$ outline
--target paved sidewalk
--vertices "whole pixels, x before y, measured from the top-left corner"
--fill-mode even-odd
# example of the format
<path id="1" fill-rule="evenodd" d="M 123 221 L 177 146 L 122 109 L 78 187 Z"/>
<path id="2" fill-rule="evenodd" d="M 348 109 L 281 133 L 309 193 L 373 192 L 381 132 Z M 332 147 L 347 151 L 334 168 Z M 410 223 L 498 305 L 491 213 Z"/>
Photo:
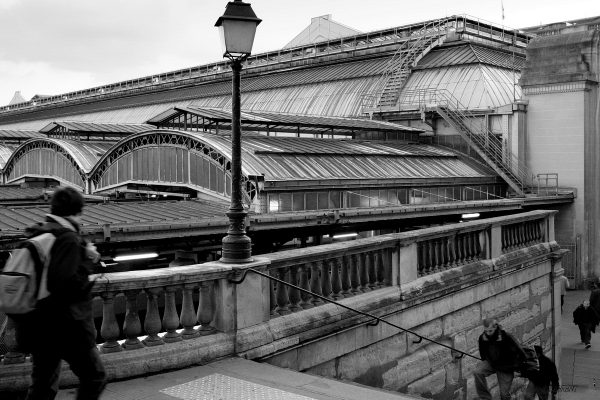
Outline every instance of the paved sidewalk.
<path id="1" fill-rule="evenodd" d="M 175 400 L 179 399 L 192 400 L 341 400 L 414 400 L 417 398 L 375 389 L 360 385 L 350 384 L 284 369 L 239 358 L 232 358 L 205 365 L 119 382 L 110 383 L 100 400 Z M 75 389 L 60 390 L 57 400 L 75 399 Z"/>
<path id="2" fill-rule="evenodd" d="M 589 297 L 590 290 L 568 291 L 565 297 L 565 303 L 563 312 L 561 341 L 562 353 L 559 371 L 561 386 L 559 400 L 600 400 L 600 331 L 592 336 L 592 347 L 586 350 L 580 340 L 578 327 L 573 324 L 572 314 L 575 308 Z"/>

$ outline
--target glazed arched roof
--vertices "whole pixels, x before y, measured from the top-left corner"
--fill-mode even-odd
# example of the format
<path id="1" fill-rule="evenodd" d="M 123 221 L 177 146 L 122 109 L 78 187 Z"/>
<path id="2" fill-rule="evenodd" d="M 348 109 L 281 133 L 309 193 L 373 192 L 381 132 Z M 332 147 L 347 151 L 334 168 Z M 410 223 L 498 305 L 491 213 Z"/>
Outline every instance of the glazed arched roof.
<path id="1" fill-rule="evenodd" d="M 363 179 L 395 179 L 493 177 L 494 173 L 484 168 L 467 163 L 451 151 L 428 145 L 389 142 L 256 136 L 244 136 L 242 146 L 242 172 L 244 176 L 264 177 L 264 181 L 300 181 Z M 183 142 L 177 142 L 176 138 L 189 139 L 200 143 L 225 159 L 225 164 L 231 160 L 231 141 L 229 136 L 197 132 L 169 130 L 155 130 L 129 136 L 113 146 L 98 162 L 91 172 L 93 176 L 108 160 L 134 148 L 152 144 L 168 145 L 172 143 L 180 147 Z M 144 136 L 164 135 L 160 140 L 143 141 Z"/>
<path id="2" fill-rule="evenodd" d="M 36 148 L 53 147 L 55 146 L 61 149 L 69 156 L 75 167 L 85 173 L 89 173 L 100 158 L 109 148 L 112 145 L 108 143 L 85 142 L 70 140 L 50 138 L 38 138 L 29 140 L 16 148 L 6 162 L 6 166 L 16 161 L 23 153 Z"/>

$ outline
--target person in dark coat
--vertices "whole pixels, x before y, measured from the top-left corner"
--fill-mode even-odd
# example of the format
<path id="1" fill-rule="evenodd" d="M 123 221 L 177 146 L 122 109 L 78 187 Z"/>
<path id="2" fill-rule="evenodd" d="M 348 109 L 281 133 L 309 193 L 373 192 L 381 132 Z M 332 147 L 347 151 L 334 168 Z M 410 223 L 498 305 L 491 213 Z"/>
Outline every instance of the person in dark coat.
<path id="1" fill-rule="evenodd" d="M 61 367 L 61 360 L 65 360 L 80 381 L 77 400 L 93 400 L 98 399 L 106 384 L 106 376 L 95 341 L 96 332 L 93 320 L 90 290 L 93 284 L 88 278 L 94 263 L 99 260 L 99 254 L 95 251 L 95 247 L 84 242 L 79 233 L 79 222 L 84 204 L 83 196 L 73 188 L 66 187 L 57 189 L 52 196 L 51 205 L 51 214 L 47 215 L 46 222 L 29 228 L 28 232 L 31 237 L 47 232 L 54 233 L 56 239 L 50 253 L 50 262 L 48 268 L 48 288 L 51 294 L 46 298 L 39 301 L 35 310 L 25 315 L 14 316 L 17 330 L 17 344 L 22 351 L 30 352 L 32 356 L 32 367 L 31 382 L 26 399 L 30 400 L 45 399 L 54 399 L 57 393 Z"/>
<path id="2" fill-rule="evenodd" d="M 590 300 L 586 300 L 574 310 L 573 315 L 574 323 L 579 326 L 581 342 L 585 344 L 586 349 L 591 348 L 591 333 L 595 333 L 595 328 L 600 321 L 600 317 L 590 305 Z"/>
<path id="3" fill-rule="evenodd" d="M 533 400 L 537 394 L 539 400 L 546 400 L 549 398 L 550 388 L 550 384 L 552 387 L 551 392 L 553 396 L 558 392 L 559 386 L 559 379 L 556 366 L 553 361 L 544 354 L 541 346 L 533 346 L 537 354 L 540 366 L 539 372 L 533 376 L 529 376 L 529 382 L 524 395 L 524 400 Z"/>
<path id="4" fill-rule="evenodd" d="M 487 376 L 491 375 L 495 373 L 497 377 L 501 400 L 508 400 L 512 398 L 510 392 L 515 371 L 519 370 L 521 363 L 525 360 L 526 356 L 523 350 L 514 337 L 500 327 L 496 319 L 488 319 L 483 320 L 484 331 L 479 338 L 479 349 L 481 361 L 474 373 L 476 391 L 481 400 L 492 400 L 487 384 Z"/>

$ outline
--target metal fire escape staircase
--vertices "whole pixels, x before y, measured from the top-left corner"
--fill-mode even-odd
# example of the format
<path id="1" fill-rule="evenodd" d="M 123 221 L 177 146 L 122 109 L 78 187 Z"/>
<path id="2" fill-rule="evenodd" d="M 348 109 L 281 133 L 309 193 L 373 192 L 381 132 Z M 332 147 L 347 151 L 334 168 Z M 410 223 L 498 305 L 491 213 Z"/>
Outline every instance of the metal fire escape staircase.
<path id="1" fill-rule="evenodd" d="M 433 109 L 449 123 L 460 135 L 466 142 L 497 174 L 501 176 L 517 195 L 523 196 L 539 187 L 538 177 L 526 168 L 523 162 L 516 157 L 512 152 L 503 149 L 502 143 L 488 127 L 481 123 L 481 117 L 469 110 L 455 97 L 448 90 L 432 89 L 423 89 L 408 94 L 410 98 L 419 98 L 419 108 L 424 111 Z"/>
<path id="2" fill-rule="evenodd" d="M 378 93 L 375 97 L 375 101 L 371 101 L 371 106 L 378 108 L 395 106 L 398 100 L 400 92 L 416 63 L 434 47 L 442 44 L 451 25 L 452 20 L 445 18 L 426 23 L 421 29 L 412 33 L 409 39 L 403 42 L 386 65 L 384 74 L 381 77 L 376 85 L 378 89 Z"/>

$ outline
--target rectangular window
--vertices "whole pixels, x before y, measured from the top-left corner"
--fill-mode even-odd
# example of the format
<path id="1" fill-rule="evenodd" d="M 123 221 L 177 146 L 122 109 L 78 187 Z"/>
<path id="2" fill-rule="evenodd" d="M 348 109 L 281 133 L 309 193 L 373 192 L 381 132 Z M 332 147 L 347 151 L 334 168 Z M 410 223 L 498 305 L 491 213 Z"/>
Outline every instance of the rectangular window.
<path id="1" fill-rule="evenodd" d="M 295 211 L 300 211 L 305 210 L 304 197 L 304 193 L 293 193 L 292 198 L 292 210 Z"/>
<path id="2" fill-rule="evenodd" d="M 278 212 L 279 210 L 279 201 L 278 197 L 280 197 L 276 194 L 269 194 L 268 196 L 269 212 Z"/>
<path id="3" fill-rule="evenodd" d="M 306 193 L 306 210 L 317 210 L 318 206 L 317 193 Z"/>
<path id="4" fill-rule="evenodd" d="M 285 212 L 288 211 L 292 211 L 292 195 L 288 193 L 283 193 L 279 195 L 279 211 Z"/>

